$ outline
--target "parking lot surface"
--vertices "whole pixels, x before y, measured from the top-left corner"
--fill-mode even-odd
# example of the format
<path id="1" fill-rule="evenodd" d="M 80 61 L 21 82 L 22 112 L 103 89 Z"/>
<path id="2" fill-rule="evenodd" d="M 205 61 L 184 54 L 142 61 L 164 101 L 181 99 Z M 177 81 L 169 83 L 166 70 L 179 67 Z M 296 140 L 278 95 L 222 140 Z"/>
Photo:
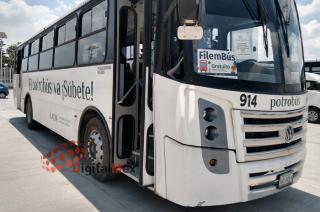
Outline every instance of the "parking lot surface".
<path id="1" fill-rule="evenodd" d="M 53 149 L 58 147 L 67 141 L 48 129 L 42 128 L 36 131 L 30 131 L 25 124 L 24 114 L 16 110 L 13 103 L 12 94 L 6 99 L 0 99 L 0 211 L 111 211 L 201 211 L 256 211 L 260 212 L 269 211 L 296 211 L 320 211 L 320 125 L 308 125 L 308 131 L 307 158 L 303 175 L 300 181 L 292 187 L 276 195 L 251 202 L 217 207 L 195 208 L 184 208 L 158 197 L 148 190 L 140 187 L 129 178 L 122 176 L 112 182 L 106 183 L 100 183 L 85 174 L 75 174 L 70 169 L 52 173 L 45 170 L 41 158 Z"/>

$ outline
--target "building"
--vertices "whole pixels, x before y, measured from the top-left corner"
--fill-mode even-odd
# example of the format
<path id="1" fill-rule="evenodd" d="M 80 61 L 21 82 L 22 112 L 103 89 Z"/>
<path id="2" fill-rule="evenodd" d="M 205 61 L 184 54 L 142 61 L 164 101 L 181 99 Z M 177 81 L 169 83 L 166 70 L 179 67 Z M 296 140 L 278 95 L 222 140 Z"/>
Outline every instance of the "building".
<path id="1" fill-rule="evenodd" d="M 305 61 L 305 71 L 308 72 L 312 73 L 316 73 L 320 74 L 320 61 L 316 60 L 311 60 L 309 61 Z"/>

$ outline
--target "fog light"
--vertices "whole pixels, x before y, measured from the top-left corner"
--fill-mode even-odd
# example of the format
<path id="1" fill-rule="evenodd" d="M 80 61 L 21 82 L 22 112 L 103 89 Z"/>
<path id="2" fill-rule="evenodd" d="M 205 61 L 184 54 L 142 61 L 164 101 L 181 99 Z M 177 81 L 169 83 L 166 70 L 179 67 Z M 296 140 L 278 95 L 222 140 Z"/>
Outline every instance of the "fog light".
<path id="1" fill-rule="evenodd" d="M 206 120 L 208 122 L 212 122 L 216 117 L 216 112 L 215 110 L 211 108 L 208 108 L 204 110 L 203 115 L 204 120 Z"/>
<path id="2" fill-rule="evenodd" d="M 217 163 L 218 163 L 216 159 L 212 159 L 209 161 L 209 165 L 213 167 L 217 165 Z"/>
<path id="3" fill-rule="evenodd" d="M 211 126 L 209 127 L 205 130 L 205 137 L 209 140 L 213 141 L 214 140 L 218 137 L 218 131 L 216 127 Z"/>

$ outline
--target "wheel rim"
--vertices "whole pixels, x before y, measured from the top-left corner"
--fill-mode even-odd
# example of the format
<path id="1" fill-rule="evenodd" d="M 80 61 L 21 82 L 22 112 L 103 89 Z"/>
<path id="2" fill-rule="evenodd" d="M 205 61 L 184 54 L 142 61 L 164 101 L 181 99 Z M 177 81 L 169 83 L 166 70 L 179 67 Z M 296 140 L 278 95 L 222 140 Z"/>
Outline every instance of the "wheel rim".
<path id="1" fill-rule="evenodd" d="M 309 111 L 308 116 L 309 116 L 309 120 L 312 122 L 316 122 L 319 118 L 319 114 L 315 111 Z"/>
<path id="2" fill-rule="evenodd" d="M 92 131 L 90 134 L 88 141 L 88 148 L 87 146 L 88 157 L 90 160 L 94 165 L 103 164 L 103 150 L 102 139 L 101 134 L 97 131 Z"/>
<path id="3" fill-rule="evenodd" d="M 0 96 L 0 98 L 5 98 L 6 97 L 5 94 L 1 93 Z"/>

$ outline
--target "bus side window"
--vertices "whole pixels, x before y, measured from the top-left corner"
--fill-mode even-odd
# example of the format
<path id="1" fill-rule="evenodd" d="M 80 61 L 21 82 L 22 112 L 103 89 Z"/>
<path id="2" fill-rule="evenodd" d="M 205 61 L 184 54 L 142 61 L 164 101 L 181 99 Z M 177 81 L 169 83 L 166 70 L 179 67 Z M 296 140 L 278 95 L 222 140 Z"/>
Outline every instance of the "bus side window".
<path id="1" fill-rule="evenodd" d="M 29 44 L 27 44 L 23 49 L 23 58 L 21 66 L 21 71 L 23 72 L 27 72 L 28 70 L 28 64 L 29 48 Z"/>
<path id="2" fill-rule="evenodd" d="M 28 70 L 30 71 L 34 71 L 38 70 L 38 65 L 39 53 L 38 55 L 39 51 L 39 39 L 35 40 L 31 45 L 31 56 L 29 58 Z"/>
<path id="3" fill-rule="evenodd" d="M 22 64 L 23 52 L 24 51 L 20 50 L 16 53 L 16 68 L 15 72 L 16 74 L 20 74 L 22 70 Z"/>
<path id="4" fill-rule="evenodd" d="M 307 81 L 306 84 L 307 89 L 310 90 L 318 90 L 318 83 L 313 81 Z"/>
<path id="5" fill-rule="evenodd" d="M 29 55 L 29 44 L 27 44 L 24 48 L 24 58 L 27 58 Z"/>
<path id="6" fill-rule="evenodd" d="M 52 67 L 53 48 L 53 44 L 54 40 L 53 41 L 54 35 L 54 31 L 51 31 L 46 35 L 42 37 L 41 42 L 40 50 L 40 55 L 39 70 L 44 70 L 51 69 Z"/>
<path id="7" fill-rule="evenodd" d="M 82 23 L 81 31 L 81 35 L 84 36 L 88 34 L 92 31 L 91 27 L 92 19 L 92 12 L 91 10 L 89 11 L 84 14 L 83 14 L 81 23 Z"/>
<path id="8" fill-rule="evenodd" d="M 22 61 L 21 66 L 21 71 L 23 72 L 27 72 L 28 70 L 28 58 L 24 58 Z"/>
<path id="9" fill-rule="evenodd" d="M 107 16 L 108 6 L 107 1 L 103 1 L 103 2 L 94 7 L 89 11 L 85 13 L 81 16 L 81 34 L 82 38 L 79 39 L 78 48 L 78 64 L 82 65 L 87 64 L 94 64 L 101 63 L 105 61 L 106 53 L 106 33 L 107 35 L 106 29 L 107 19 L 106 14 Z"/>
<path id="10" fill-rule="evenodd" d="M 57 46 L 55 50 L 54 59 L 54 67 L 60 68 L 61 67 L 70 67 L 74 65 L 75 63 L 75 52 L 76 40 L 75 42 L 76 34 L 76 18 L 73 18 L 67 22 L 63 25 L 59 27 L 57 32 L 58 32 Z"/>

